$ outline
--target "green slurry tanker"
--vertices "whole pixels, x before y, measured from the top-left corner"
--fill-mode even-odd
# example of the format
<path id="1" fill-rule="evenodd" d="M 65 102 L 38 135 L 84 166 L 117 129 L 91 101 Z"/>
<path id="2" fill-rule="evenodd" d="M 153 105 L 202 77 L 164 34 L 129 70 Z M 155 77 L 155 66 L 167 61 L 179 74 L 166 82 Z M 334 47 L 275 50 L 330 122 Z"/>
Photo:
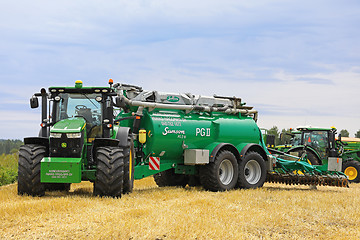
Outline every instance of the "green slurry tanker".
<path id="1" fill-rule="evenodd" d="M 34 196 L 43 196 L 46 191 L 59 190 L 68 191 L 71 183 L 86 181 L 94 182 L 94 195 L 117 197 L 132 191 L 134 179 L 140 179 L 153 175 L 158 186 L 193 186 L 200 185 L 211 191 L 224 191 L 236 188 L 260 188 L 266 181 L 290 184 L 323 185 L 344 187 L 348 186 L 348 180 L 341 170 L 341 160 L 335 156 L 329 158 L 329 169 L 320 169 L 292 156 L 293 160 L 285 160 L 270 154 L 265 145 L 261 132 L 256 123 L 258 112 L 251 107 L 245 105 L 239 98 L 218 96 L 208 97 L 198 95 L 165 93 L 154 91 L 145 91 L 140 87 L 110 82 L 107 87 L 84 87 L 81 81 L 76 81 L 75 87 L 51 87 L 47 90 L 43 89 L 29 100 L 32 108 L 38 107 L 40 97 L 42 121 L 39 136 L 24 138 L 24 144 L 19 150 L 18 194 L 28 194 Z"/>

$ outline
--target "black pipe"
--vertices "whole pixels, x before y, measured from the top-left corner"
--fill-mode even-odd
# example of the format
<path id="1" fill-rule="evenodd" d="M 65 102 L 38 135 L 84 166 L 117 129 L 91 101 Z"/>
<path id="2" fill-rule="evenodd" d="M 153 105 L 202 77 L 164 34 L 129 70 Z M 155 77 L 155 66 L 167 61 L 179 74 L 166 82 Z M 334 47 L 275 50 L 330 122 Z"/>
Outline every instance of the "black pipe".
<path id="1" fill-rule="evenodd" d="M 48 94 L 46 93 L 46 89 L 42 88 L 41 90 L 42 106 L 42 121 L 41 128 L 42 126 L 41 136 L 43 137 L 47 137 L 47 126 L 48 128 L 47 121 L 48 123 L 47 114 L 47 98 Z"/>

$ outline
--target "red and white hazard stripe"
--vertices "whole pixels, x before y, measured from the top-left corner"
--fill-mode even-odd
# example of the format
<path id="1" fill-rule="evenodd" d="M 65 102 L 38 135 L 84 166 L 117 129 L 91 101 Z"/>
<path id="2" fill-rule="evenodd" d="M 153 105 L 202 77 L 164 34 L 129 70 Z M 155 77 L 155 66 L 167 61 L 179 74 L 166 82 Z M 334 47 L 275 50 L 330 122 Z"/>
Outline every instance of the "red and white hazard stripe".
<path id="1" fill-rule="evenodd" d="M 152 170 L 160 170 L 160 158 L 158 157 L 149 157 L 149 169 Z"/>

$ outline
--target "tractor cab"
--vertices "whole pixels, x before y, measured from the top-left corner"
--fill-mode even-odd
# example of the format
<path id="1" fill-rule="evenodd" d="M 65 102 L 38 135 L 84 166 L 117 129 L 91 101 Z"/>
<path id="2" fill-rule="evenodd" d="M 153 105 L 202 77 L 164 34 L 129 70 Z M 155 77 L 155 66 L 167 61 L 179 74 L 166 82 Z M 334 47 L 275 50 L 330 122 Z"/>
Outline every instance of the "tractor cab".
<path id="1" fill-rule="evenodd" d="M 32 109 L 38 107 L 38 102 L 37 97 L 42 96 L 42 120 L 40 137 L 56 137 L 56 136 L 60 137 L 59 133 L 79 133 L 85 130 L 84 134 L 88 141 L 90 142 L 97 138 L 109 138 L 111 134 L 111 130 L 113 126 L 113 101 L 112 97 L 117 95 L 111 87 L 112 83 L 110 83 L 110 87 L 83 87 L 82 82 L 83 81 L 77 80 L 74 87 L 50 87 L 48 93 L 43 89 L 32 97 L 30 101 Z M 49 104 L 49 111 L 52 112 L 47 113 L 47 104 Z"/>
<path id="2" fill-rule="evenodd" d="M 300 129 L 301 133 L 301 141 L 299 145 L 305 145 L 312 148 L 319 154 L 321 160 L 325 158 L 329 155 L 330 145 L 329 137 L 329 133 L 332 129 Z"/>

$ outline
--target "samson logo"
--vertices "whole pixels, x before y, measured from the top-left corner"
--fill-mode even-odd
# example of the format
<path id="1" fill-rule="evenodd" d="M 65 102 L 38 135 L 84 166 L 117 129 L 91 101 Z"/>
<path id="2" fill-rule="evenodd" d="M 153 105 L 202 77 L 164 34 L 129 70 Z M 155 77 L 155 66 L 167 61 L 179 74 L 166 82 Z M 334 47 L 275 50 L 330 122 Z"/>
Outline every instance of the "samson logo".
<path id="1" fill-rule="evenodd" d="M 169 130 L 169 127 L 166 127 L 164 130 L 164 132 L 162 134 L 165 136 L 169 134 L 185 134 L 185 130 Z"/>
<path id="2" fill-rule="evenodd" d="M 167 101 L 172 102 L 178 102 L 179 100 L 180 99 L 176 96 L 171 96 L 171 95 L 167 97 Z"/>

